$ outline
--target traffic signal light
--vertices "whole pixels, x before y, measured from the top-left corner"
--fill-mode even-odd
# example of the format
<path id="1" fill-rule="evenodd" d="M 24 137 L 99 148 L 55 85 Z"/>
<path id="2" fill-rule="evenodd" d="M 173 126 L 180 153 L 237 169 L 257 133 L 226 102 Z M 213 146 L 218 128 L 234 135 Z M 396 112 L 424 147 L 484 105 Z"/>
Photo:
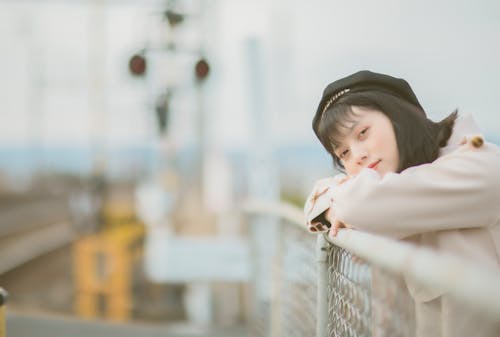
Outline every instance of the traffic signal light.
<path id="1" fill-rule="evenodd" d="M 169 23 L 169 24 L 172 28 L 176 26 L 181 23 L 184 19 L 184 15 L 180 13 L 176 12 L 172 10 L 167 10 L 165 13 L 165 17 L 166 17 Z"/>
<path id="2" fill-rule="evenodd" d="M 147 69 L 147 63 L 145 57 L 141 54 L 135 54 L 130 58 L 129 63 L 129 69 L 132 75 L 140 77 L 144 75 Z"/>
<path id="3" fill-rule="evenodd" d="M 205 59 L 203 58 L 202 58 L 198 60 L 195 66 L 195 75 L 198 81 L 202 81 L 208 76 L 210 69 L 209 65 Z"/>

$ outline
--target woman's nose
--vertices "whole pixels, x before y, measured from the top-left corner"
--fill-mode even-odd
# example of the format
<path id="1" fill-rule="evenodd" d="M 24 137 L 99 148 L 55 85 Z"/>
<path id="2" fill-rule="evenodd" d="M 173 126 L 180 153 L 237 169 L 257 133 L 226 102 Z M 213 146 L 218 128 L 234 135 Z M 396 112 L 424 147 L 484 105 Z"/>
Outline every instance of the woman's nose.
<path id="1" fill-rule="evenodd" d="M 355 160 L 358 165 L 363 165 L 368 157 L 367 152 L 365 149 L 361 148 L 355 148 L 357 149 L 353 149 L 354 155 Z"/>

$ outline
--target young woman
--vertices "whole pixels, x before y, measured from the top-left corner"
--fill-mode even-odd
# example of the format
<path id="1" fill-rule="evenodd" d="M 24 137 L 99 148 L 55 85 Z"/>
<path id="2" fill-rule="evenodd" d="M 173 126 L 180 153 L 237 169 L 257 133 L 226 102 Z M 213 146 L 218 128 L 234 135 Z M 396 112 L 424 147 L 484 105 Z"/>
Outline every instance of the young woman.
<path id="1" fill-rule="evenodd" d="M 496 268 L 500 266 L 500 152 L 499 146 L 483 141 L 471 117 L 463 117 L 454 112 L 438 123 L 429 120 L 408 83 L 404 80 L 367 71 L 361 71 L 334 82 L 326 87 L 313 120 L 313 128 L 321 143 L 332 157 L 334 164 L 347 175 L 324 179 L 318 182 L 306 202 L 305 213 L 309 229 L 314 232 L 329 230 L 334 236 L 340 228 L 349 227 L 412 242 L 424 246 L 454 254 L 480 265 Z M 420 289 L 409 284 L 409 289 L 416 301 L 429 303 L 429 308 L 445 305 L 437 301 L 442 294 L 438 290 Z M 443 319 L 444 324 L 458 320 Z M 455 315 L 450 308 L 449 315 Z"/>

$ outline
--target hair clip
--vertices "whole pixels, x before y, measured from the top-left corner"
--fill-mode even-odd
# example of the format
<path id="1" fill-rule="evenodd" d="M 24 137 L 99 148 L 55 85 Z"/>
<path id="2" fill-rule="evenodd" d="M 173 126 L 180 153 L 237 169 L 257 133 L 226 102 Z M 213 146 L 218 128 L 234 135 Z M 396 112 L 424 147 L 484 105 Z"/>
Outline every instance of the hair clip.
<path id="1" fill-rule="evenodd" d="M 327 109 L 339 98 L 343 95 L 350 91 L 349 87 L 338 92 L 329 99 L 326 103 L 323 109 L 322 114 L 322 116 Z"/>

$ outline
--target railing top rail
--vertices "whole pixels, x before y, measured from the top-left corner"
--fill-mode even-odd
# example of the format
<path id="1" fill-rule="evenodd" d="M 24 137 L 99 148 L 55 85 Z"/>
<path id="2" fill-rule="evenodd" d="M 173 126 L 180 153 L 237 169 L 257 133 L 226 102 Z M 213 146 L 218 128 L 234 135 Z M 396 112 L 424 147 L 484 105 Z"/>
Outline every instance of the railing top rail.
<path id="1" fill-rule="evenodd" d="M 303 211 L 297 207 L 291 204 L 283 202 L 273 202 L 258 200 L 248 200 L 243 203 L 241 208 L 244 212 L 276 216 L 284 219 L 288 221 L 294 225 L 307 232 L 307 230 L 304 224 L 304 218 Z"/>

